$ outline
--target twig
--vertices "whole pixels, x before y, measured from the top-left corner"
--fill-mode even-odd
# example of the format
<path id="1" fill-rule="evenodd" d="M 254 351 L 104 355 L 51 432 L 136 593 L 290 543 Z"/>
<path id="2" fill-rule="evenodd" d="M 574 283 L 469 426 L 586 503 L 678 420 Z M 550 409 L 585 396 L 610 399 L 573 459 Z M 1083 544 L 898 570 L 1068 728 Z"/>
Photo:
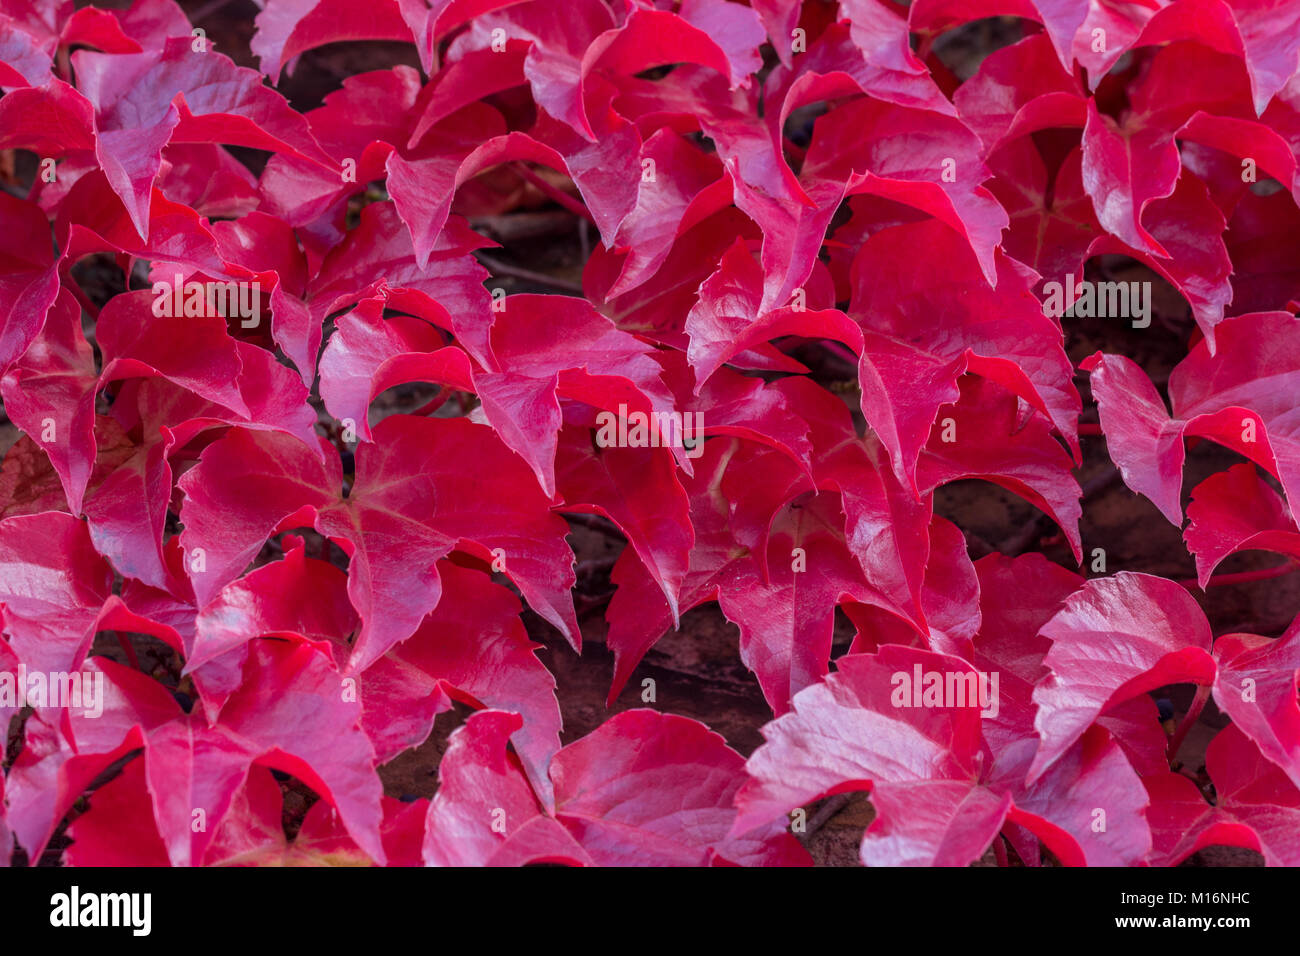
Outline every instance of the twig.
<path id="1" fill-rule="evenodd" d="M 809 838 L 845 807 L 851 801 L 852 793 L 842 793 L 831 797 L 824 802 L 813 817 L 808 822 L 805 839 Z"/>
<path id="2" fill-rule="evenodd" d="M 507 276 L 540 285 L 546 286 L 575 295 L 583 295 L 582 284 L 501 262 L 485 254 L 477 253 L 479 261 L 495 275 Z"/>
<path id="3" fill-rule="evenodd" d="M 545 210 L 470 218 L 470 224 L 475 230 L 504 243 L 515 241 L 569 235 L 576 219 L 565 210 Z M 584 219 L 577 219 L 578 223 L 589 226 Z"/>

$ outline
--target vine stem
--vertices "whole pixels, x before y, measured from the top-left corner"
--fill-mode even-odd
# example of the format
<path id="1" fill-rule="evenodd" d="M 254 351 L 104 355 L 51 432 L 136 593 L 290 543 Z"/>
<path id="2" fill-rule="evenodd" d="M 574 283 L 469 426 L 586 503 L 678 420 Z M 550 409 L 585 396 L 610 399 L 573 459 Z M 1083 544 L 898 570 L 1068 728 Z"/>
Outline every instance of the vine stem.
<path id="1" fill-rule="evenodd" d="M 558 290 L 581 296 L 583 292 L 582 284 L 564 279 L 505 263 L 478 252 L 478 260 L 495 275 L 508 276 L 536 284 L 549 286 Z"/>
<path id="2" fill-rule="evenodd" d="M 1268 568 L 1218 575 L 1213 577 L 1206 583 L 1206 587 L 1219 586 L 1247 583 L 1279 577 L 1292 572 L 1300 568 L 1294 560 L 1288 560 L 1280 564 Z M 1199 583 L 1197 578 L 1179 579 L 1178 583 L 1189 588 L 1196 587 Z"/>

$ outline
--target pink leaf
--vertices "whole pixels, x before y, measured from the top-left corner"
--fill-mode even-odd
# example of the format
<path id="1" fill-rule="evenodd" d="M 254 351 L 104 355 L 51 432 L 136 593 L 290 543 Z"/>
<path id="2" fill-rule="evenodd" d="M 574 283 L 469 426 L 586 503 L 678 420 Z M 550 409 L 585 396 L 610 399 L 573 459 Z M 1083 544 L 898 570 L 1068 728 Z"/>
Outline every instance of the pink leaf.
<path id="1" fill-rule="evenodd" d="M 1034 723 L 1042 741 L 1027 774 L 1030 785 L 1039 779 L 1108 707 L 1166 684 L 1186 682 L 1208 684 L 1214 680 L 1215 664 L 1209 654 L 1212 638 L 1203 613 L 1185 589 L 1170 580 L 1122 571 L 1113 577 L 1089 580 L 1042 629 L 1041 634 L 1053 642 L 1043 661 L 1050 671 L 1036 686 L 1032 698 L 1039 708 Z"/>

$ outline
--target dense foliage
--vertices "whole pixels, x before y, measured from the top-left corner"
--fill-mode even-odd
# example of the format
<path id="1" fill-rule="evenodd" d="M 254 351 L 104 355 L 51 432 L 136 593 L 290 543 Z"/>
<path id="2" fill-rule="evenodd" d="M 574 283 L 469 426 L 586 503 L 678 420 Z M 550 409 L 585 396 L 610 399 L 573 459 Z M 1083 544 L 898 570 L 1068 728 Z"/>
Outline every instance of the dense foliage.
<path id="1" fill-rule="evenodd" d="M 1191 489 L 1184 536 L 1205 587 L 1219 562 L 1245 548 L 1300 556 L 1300 533 L 1286 503 L 1300 493 L 1300 0 L 914 0 L 909 9 L 884 0 L 262 0 L 251 45 L 261 72 L 236 65 L 170 0 L 139 0 L 126 12 L 74 7 L 72 0 L 0 0 L 0 150 L 20 151 L 33 174 L 0 195 L 0 397 L 20 435 L 0 470 L 0 725 L 13 727 L 0 788 L 0 857 L 40 861 L 54 837 L 63 863 L 147 865 L 349 862 L 400 864 L 799 864 L 811 861 L 798 837 L 817 799 L 867 789 L 875 815 L 860 848 L 866 864 L 964 865 L 1010 847 L 1024 864 L 1173 865 L 1209 843 L 1245 845 L 1273 864 L 1300 865 L 1300 623 L 1279 635 L 1215 634 L 1187 585 L 1143 573 L 1101 573 L 1080 539 L 1080 382 L 1087 380 L 1123 481 L 1182 526 L 1184 440 L 1209 438 L 1243 459 Z M 525 630 L 524 606 L 580 650 L 570 515 L 612 521 L 625 539 L 606 613 L 614 701 L 651 647 L 693 607 L 717 601 L 774 716 L 748 761 L 699 721 L 641 705 L 563 747 L 556 683 Z M 1106 313 L 1083 278 L 1101 256 L 1135 259 L 1180 293 L 1198 332 L 1160 389 L 1130 356 L 1098 353 L 1077 370 L 1063 347 L 1063 324 Z M 589 221 L 598 233 L 577 295 L 507 294 L 478 257 L 494 244 L 469 219 L 514 208 L 526 192 Z M 1058 523 L 1081 573 L 1033 555 L 970 557 L 963 530 L 935 512 L 935 489 L 971 477 L 1001 484 Z M 317 108 L 299 112 L 275 89 L 303 55 L 334 42 L 413 43 L 420 64 L 351 75 Z M 1197 684 L 1190 722 L 1210 696 L 1231 722 L 1208 746 L 1208 789 L 1179 771 L 1151 690 Z M 420 744 L 455 701 L 476 711 L 450 738 L 431 801 L 386 797 L 376 768 Z M 960 79 L 933 51 L 949 32 L 990 16 L 1018 17 L 1020 36 Z M 791 353 L 809 343 L 857 367 L 849 402 Z M 380 393 L 411 382 L 439 387 L 414 414 L 371 414 Z M 120 293 L 95 302 L 73 272 L 93 257 L 121 269 Z M 286 832 L 288 777 L 320 797 Z M 837 611 L 857 629 L 848 652 L 831 661 Z M 145 672 L 135 649 L 166 644 L 173 664 Z M 1151 322 L 1136 285 L 1116 321 Z"/>

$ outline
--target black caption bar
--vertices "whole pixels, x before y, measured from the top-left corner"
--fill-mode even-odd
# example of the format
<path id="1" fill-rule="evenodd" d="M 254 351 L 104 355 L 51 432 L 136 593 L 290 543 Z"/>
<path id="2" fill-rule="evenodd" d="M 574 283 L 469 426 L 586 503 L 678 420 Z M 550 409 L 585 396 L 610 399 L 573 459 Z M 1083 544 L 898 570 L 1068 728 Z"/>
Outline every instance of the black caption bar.
<path id="1" fill-rule="evenodd" d="M 769 932 L 771 920 L 801 922 L 809 932 L 823 919 L 859 919 L 862 943 L 893 926 L 924 926 L 927 943 L 1034 933 L 1041 942 L 1193 934 L 1218 942 L 1289 925 L 1290 872 L 1258 869 L 1183 868 L 1090 870 L 1045 869 L 859 870 L 781 872 L 724 870 L 682 872 L 640 871 L 549 873 L 522 871 L 311 869 L 112 870 L 50 868 L 0 871 L 7 938 L 47 937 L 81 945 L 98 941 L 124 947 L 185 943 L 240 944 L 373 942 L 388 926 L 395 935 L 418 928 L 449 941 L 446 932 L 483 934 L 477 945 L 500 945 L 502 931 L 560 934 L 621 933 L 667 919 L 684 932 L 717 932 L 726 942 Z"/>

